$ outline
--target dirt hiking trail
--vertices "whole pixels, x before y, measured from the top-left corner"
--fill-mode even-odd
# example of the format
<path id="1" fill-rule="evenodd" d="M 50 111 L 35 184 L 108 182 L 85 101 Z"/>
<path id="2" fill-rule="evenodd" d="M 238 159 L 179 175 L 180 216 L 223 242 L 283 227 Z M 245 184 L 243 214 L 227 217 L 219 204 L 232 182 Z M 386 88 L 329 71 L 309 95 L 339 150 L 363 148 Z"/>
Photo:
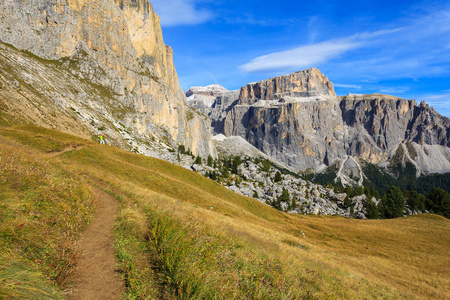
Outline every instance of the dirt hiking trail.
<path id="1" fill-rule="evenodd" d="M 69 299 L 74 300 L 109 300 L 120 299 L 125 290 L 119 274 L 115 271 L 116 261 L 113 246 L 114 241 L 113 230 L 114 218 L 118 211 L 118 201 L 108 194 L 99 188 L 92 187 L 98 198 L 98 203 L 97 212 L 94 219 L 89 225 L 80 240 L 80 246 L 83 252 L 79 261 L 78 269 L 73 288 L 72 293 L 68 295 Z"/>

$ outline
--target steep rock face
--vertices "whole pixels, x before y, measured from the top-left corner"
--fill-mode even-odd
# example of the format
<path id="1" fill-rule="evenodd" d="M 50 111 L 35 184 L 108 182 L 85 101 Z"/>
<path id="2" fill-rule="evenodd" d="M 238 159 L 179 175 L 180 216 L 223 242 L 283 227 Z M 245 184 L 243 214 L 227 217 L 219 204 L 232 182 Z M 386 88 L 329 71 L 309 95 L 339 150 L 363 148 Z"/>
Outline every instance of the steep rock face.
<path id="1" fill-rule="evenodd" d="M 333 97 L 335 91 L 328 88 L 333 87 L 323 75 L 316 78 L 322 78 L 322 88 L 314 89 L 312 95 L 307 92 L 290 92 L 288 87 L 284 89 L 263 89 L 263 93 L 255 93 L 253 87 L 270 86 L 268 82 L 281 82 L 293 74 L 258 83 L 254 83 L 241 89 L 239 100 L 227 108 L 226 116 L 223 122 L 222 132 L 227 136 L 241 136 L 261 151 L 298 171 L 310 168 L 318 172 L 338 162 L 345 168 L 345 162 L 354 161 L 355 169 L 359 169 L 358 158 L 376 164 L 387 162 L 393 158 L 399 148 L 405 148 L 404 159 L 414 164 L 421 174 L 450 172 L 450 120 L 440 115 L 423 102 L 418 106 L 416 102 L 385 95 L 355 95 L 344 97 Z M 295 73 L 297 78 L 307 78 L 311 73 L 322 74 L 316 69 Z"/>
<path id="2" fill-rule="evenodd" d="M 225 93 L 229 92 L 227 89 L 222 86 L 218 84 L 214 84 L 203 87 L 199 86 L 192 87 L 185 92 L 187 98 L 193 95 L 197 95 L 217 97 Z"/>
<path id="3" fill-rule="evenodd" d="M 211 124 L 214 134 L 219 134 L 224 133 L 225 129 L 224 128 L 225 122 L 227 115 L 233 107 L 238 103 L 240 91 L 236 90 L 237 91 L 231 91 L 222 95 L 217 97 L 214 102 L 208 114 L 211 120 Z"/>
<path id="4" fill-rule="evenodd" d="M 260 100 L 278 100 L 284 97 L 309 97 L 322 95 L 335 96 L 333 84 L 316 68 L 306 70 L 253 83 L 251 83 L 241 89 L 239 98 L 240 100 L 239 104 L 250 104 Z"/>
<path id="5" fill-rule="evenodd" d="M 323 164 L 327 164 L 345 156 L 344 137 L 345 133 L 341 116 L 335 112 L 339 111 L 339 101 L 318 101 L 302 102 L 294 101 L 265 105 L 237 105 L 229 112 L 225 120 L 224 131 L 225 136 L 242 136 L 258 149 L 270 156 L 297 170 L 304 170 L 310 168 L 317 170 L 321 168 Z"/>
<path id="6" fill-rule="evenodd" d="M 366 133 L 371 136 L 374 148 L 378 148 L 380 153 L 384 152 L 392 156 L 398 147 L 400 143 L 416 143 L 420 145 L 439 145 L 445 147 L 450 147 L 450 120 L 440 115 L 426 104 L 423 102 L 418 106 L 415 100 L 409 101 L 404 99 L 382 95 L 370 95 L 366 96 L 356 96 L 343 97 L 340 106 L 344 122 L 350 129 L 353 136 L 358 137 L 358 132 Z M 376 155 L 372 158 L 366 149 L 359 147 L 357 137 L 355 142 L 349 144 L 350 152 L 372 162 L 378 162 L 381 160 Z"/>
<path id="7" fill-rule="evenodd" d="M 5 0 L 0 5 L 0 40 L 21 50 L 26 50 L 43 59 L 62 62 L 73 74 L 81 79 L 106 88 L 120 104 L 128 108 L 121 112 L 121 121 L 143 139 L 148 139 L 155 135 L 179 144 L 184 144 L 197 154 L 204 155 L 215 154 L 209 132 L 210 126 L 205 118 L 188 108 L 184 95 L 179 86 L 170 48 L 164 45 L 158 16 L 154 13 L 150 3 L 145 0 L 107 0 L 103 1 L 81 0 L 39 0 L 35 1 Z"/>

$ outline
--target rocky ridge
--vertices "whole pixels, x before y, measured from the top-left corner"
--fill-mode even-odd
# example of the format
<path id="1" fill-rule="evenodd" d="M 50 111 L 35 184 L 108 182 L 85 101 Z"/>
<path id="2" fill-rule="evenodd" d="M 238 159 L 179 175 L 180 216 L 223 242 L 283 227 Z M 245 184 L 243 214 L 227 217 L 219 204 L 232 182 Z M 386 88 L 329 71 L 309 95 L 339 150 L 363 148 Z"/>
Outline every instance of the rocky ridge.
<path id="1" fill-rule="evenodd" d="M 318 69 L 311 69 L 250 84 L 242 88 L 238 94 L 228 94 L 228 98 L 218 97 L 209 114 L 214 132 L 230 136 L 240 136 L 272 159 L 279 161 L 295 172 L 304 171 L 320 172 L 336 164 L 339 171 L 338 178 L 342 183 L 358 184 L 362 182 L 364 175 L 361 169 L 362 163 L 367 162 L 388 168 L 397 152 L 403 154 L 402 163 L 412 163 L 417 171 L 417 175 L 450 172 L 450 120 L 440 115 L 423 101 L 418 105 L 416 101 L 381 94 L 363 95 L 335 96 L 333 85 Z M 356 181 L 349 176 L 352 172 L 360 174 Z"/>
<path id="2" fill-rule="evenodd" d="M 326 96 L 335 96 L 334 86 L 331 81 L 316 68 L 312 68 L 307 70 L 273 78 L 249 84 L 246 86 L 241 88 L 239 98 L 239 105 L 250 104 L 254 103 L 260 100 L 279 100 L 285 97 L 303 97 Z"/>
<path id="3" fill-rule="evenodd" d="M 157 139 L 162 150 L 183 144 L 197 154 L 204 156 L 215 155 L 208 119 L 189 107 L 180 87 L 173 62 L 173 51 L 164 44 L 158 17 L 147 0 L 113 0 L 97 1 L 75 0 L 49 0 L 27 1 L 5 0 L 0 5 L 0 39 L 3 53 L 2 60 L 2 85 L 13 86 L 13 90 L 8 90 L 8 97 L 2 97 L 4 112 L 29 121 L 39 119 L 39 125 L 48 126 L 84 135 L 96 135 L 102 131 L 110 141 L 123 147 L 141 152 Z M 57 115 L 46 120 L 46 110 L 61 111 L 61 115 L 71 115 L 70 110 L 79 112 L 74 116 L 83 124 L 66 126 L 66 119 L 59 120 Z M 22 108 L 40 106 L 34 101 L 42 101 L 47 104 L 39 111 L 21 111 L 13 108 L 18 99 Z M 51 80 L 59 76 L 68 77 L 70 82 L 62 82 L 62 90 L 44 76 L 48 70 Z M 28 90 L 25 96 L 21 94 L 21 90 Z M 48 90 L 43 88 L 47 85 L 52 87 Z M 31 68 L 39 73 L 29 72 Z M 41 79 L 45 83 L 41 88 Z M 16 68 L 22 71 L 13 72 Z"/>
<path id="4" fill-rule="evenodd" d="M 261 202 L 275 207 L 279 203 L 278 209 L 291 213 L 326 215 L 337 215 L 345 217 L 354 217 L 365 220 L 368 216 L 367 205 L 369 201 L 378 206 L 380 200 L 374 197 L 368 198 L 365 194 L 361 194 L 351 197 L 345 193 L 339 193 L 334 189 L 315 184 L 295 176 L 288 174 L 282 174 L 279 169 L 269 165 L 269 160 L 256 159 L 245 156 L 242 162 L 235 166 L 235 172 L 231 166 L 234 162 L 230 161 L 233 157 L 228 158 L 216 161 L 209 166 L 205 164 L 192 164 L 191 169 L 203 175 L 215 180 L 230 190 L 239 194 L 251 197 Z M 423 212 L 410 210 L 409 207 L 405 207 L 404 216 L 420 214 Z M 284 191 L 288 192 L 286 198 L 281 198 Z M 225 167 L 228 171 L 223 171 Z M 279 177 L 277 180 L 277 172 Z"/>

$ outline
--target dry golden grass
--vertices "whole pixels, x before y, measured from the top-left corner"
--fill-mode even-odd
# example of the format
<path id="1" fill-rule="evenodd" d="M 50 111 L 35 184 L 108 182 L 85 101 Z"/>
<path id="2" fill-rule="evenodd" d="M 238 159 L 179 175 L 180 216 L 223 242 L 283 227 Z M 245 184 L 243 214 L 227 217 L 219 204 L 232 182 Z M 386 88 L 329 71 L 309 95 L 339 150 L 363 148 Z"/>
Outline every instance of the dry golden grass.
<path id="1" fill-rule="evenodd" d="M 92 215 L 93 207 L 93 197 L 86 185 L 76 180 L 67 172 L 47 160 L 47 155 L 31 147 L 25 146 L 4 136 L 0 136 L 0 283 L 0 299 L 55 299 L 64 298 L 55 286 L 64 287 L 71 280 L 79 250 L 76 244 L 76 238 L 86 225 Z"/>
<path id="2" fill-rule="evenodd" d="M 225 270 L 211 261 L 211 273 L 204 275 L 211 289 L 203 293 L 219 290 L 224 293 L 232 293 L 233 283 L 220 281 L 214 272 L 225 272 L 223 276 L 235 277 L 242 282 L 255 285 L 254 280 L 247 276 L 244 270 L 251 270 L 262 276 L 269 276 L 274 289 L 285 288 L 283 293 L 275 294 L 263 279 L 255 289 L 261 293 L 246 297 L 262 299 L 266 295 L 282 299 L 312 298 L 319 299 L 449 299 L 450 274 L 450 251 L 449 220 L 438 216 L 427 215 L 389 220 L 371 220 L 365 221 L 335 217 L 291 215 L 277 211 L 252 199 L 234 194 L 212 181 L 185 169 L 160 160 L 137 155 L 107 146 L 100 145 L 61 133 L 32 127 L 0 129 L 1 135 L 44 152 L 59 151 L 69 145 L 84 145 L 80 150 L 65 153 L 51 158 L 54 163 L 58 163 L 75 176 L 101 182 L 105 189 L 109 189 L 125 201 L 117 223 L 123 226 L 122 232 L 136 230 L 130 234 L 144 246 L 144 229 L 168 223 L 163 216 L 167 216 L 177 227 L 170 227 L 167 232 L 179 231 L 194 236 L 207 236 L 209 240 L 214 240 L 216 249 L 224 248 L 223 255 L 229 252 L 242 257 L 232 262 L 243 266 L 243 271 Z M 258 265 L 265 260 L 269 265 L 280 266 L 280 270 L 270 270 Z M 181 296 L 180 291 L 167 291 L 166 295 Z M 195 260 L 195 255 L 182 257 L 188 261 Z M 147 219 L 147 211 L 152 211 L 153 219 Z M 244 297 L 241 290 L 234 295 L 238 298 Z M 145 292 L 145 287 L 135 286 L 137 290 Z M 192 275 L 183 273 L 181 278 L 187 278 Z M 182 239 L 187 247 L 195 247 Z M 213 280 L 220 282 L 220 287 L 215 285 Z M 251 259 L 243 257 L 250 252 Z M 135 262 L 134 268 L 139 268 L 139 262 Z M 283 278 L 276 277 L 277 271 Z M 167 244 L 168 248 L 176 245 Z"/>

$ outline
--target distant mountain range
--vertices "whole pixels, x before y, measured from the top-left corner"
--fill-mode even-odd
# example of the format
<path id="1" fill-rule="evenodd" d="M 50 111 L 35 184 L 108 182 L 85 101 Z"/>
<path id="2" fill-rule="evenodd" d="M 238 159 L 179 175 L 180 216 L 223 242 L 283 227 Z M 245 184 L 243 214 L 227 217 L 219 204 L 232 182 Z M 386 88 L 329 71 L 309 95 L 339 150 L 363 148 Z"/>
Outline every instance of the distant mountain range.
<path id="1" fill-rule="evenodd" d="M 438 113 L 424 102 L 418 104 L 414 101 L 381 94 L 336 96 L 332 82 L 316 68 L 306 70 L 246 85 L 239 91 L 219 93 L 208 112 L 215 133 L 227 136 L 239 136 L 270 157 L 297 172 L 322 172 L 333 166 L 336 170 L 337 180 L 344 184 L 362 183 L 365 177 L 363 170 L 365 164 L 375 164 L 389 171 L 398 164 L 405 166 L 410 163 L 415 169 L 416 176 L 450 172 L 450 120 Z M 190 97 L 196 94 L 190 90 Z"/>
<path id="2" fill-rule="evenodd" d="M 376 165 L 395 177 L 397 166 L 413 170 L 415 176 L 450 172 L 450 120 L 440 115 L 426 104 L 381 94 L 336 96 L 332 82 L 316 68 L 248 84 L 237 91 L 229 91 L 217 84 L 206 87 L 193 87 L 184 94 L 180 88 L 172 57 L 172 50 L 164 44 L 159 19 L 148 1 L 58 1 L 54 0 L 22 1 L 7 0 L 0 4 L 2 16 L 0 24 L 0 124 L 30 123 L 53 128 L 95 139 L 101 133 L 108 143 L 134 152 L 157 157 L 173 162 L 178 162 L 176 150 L 180 145 L 196 156 L 217 156 L 215 143 L 223 154 L 231 155 L 231 141 L 212 139 L 212 133 L 228 137 L 239 136 L 239 146 L 246 140 L 252 147 L 244 146 L 248 153 L 269 158 L 295 172 L 321 173 L 334 169 L 335 180 L 345 184 L 363 183 L 365 165 Z"/>

